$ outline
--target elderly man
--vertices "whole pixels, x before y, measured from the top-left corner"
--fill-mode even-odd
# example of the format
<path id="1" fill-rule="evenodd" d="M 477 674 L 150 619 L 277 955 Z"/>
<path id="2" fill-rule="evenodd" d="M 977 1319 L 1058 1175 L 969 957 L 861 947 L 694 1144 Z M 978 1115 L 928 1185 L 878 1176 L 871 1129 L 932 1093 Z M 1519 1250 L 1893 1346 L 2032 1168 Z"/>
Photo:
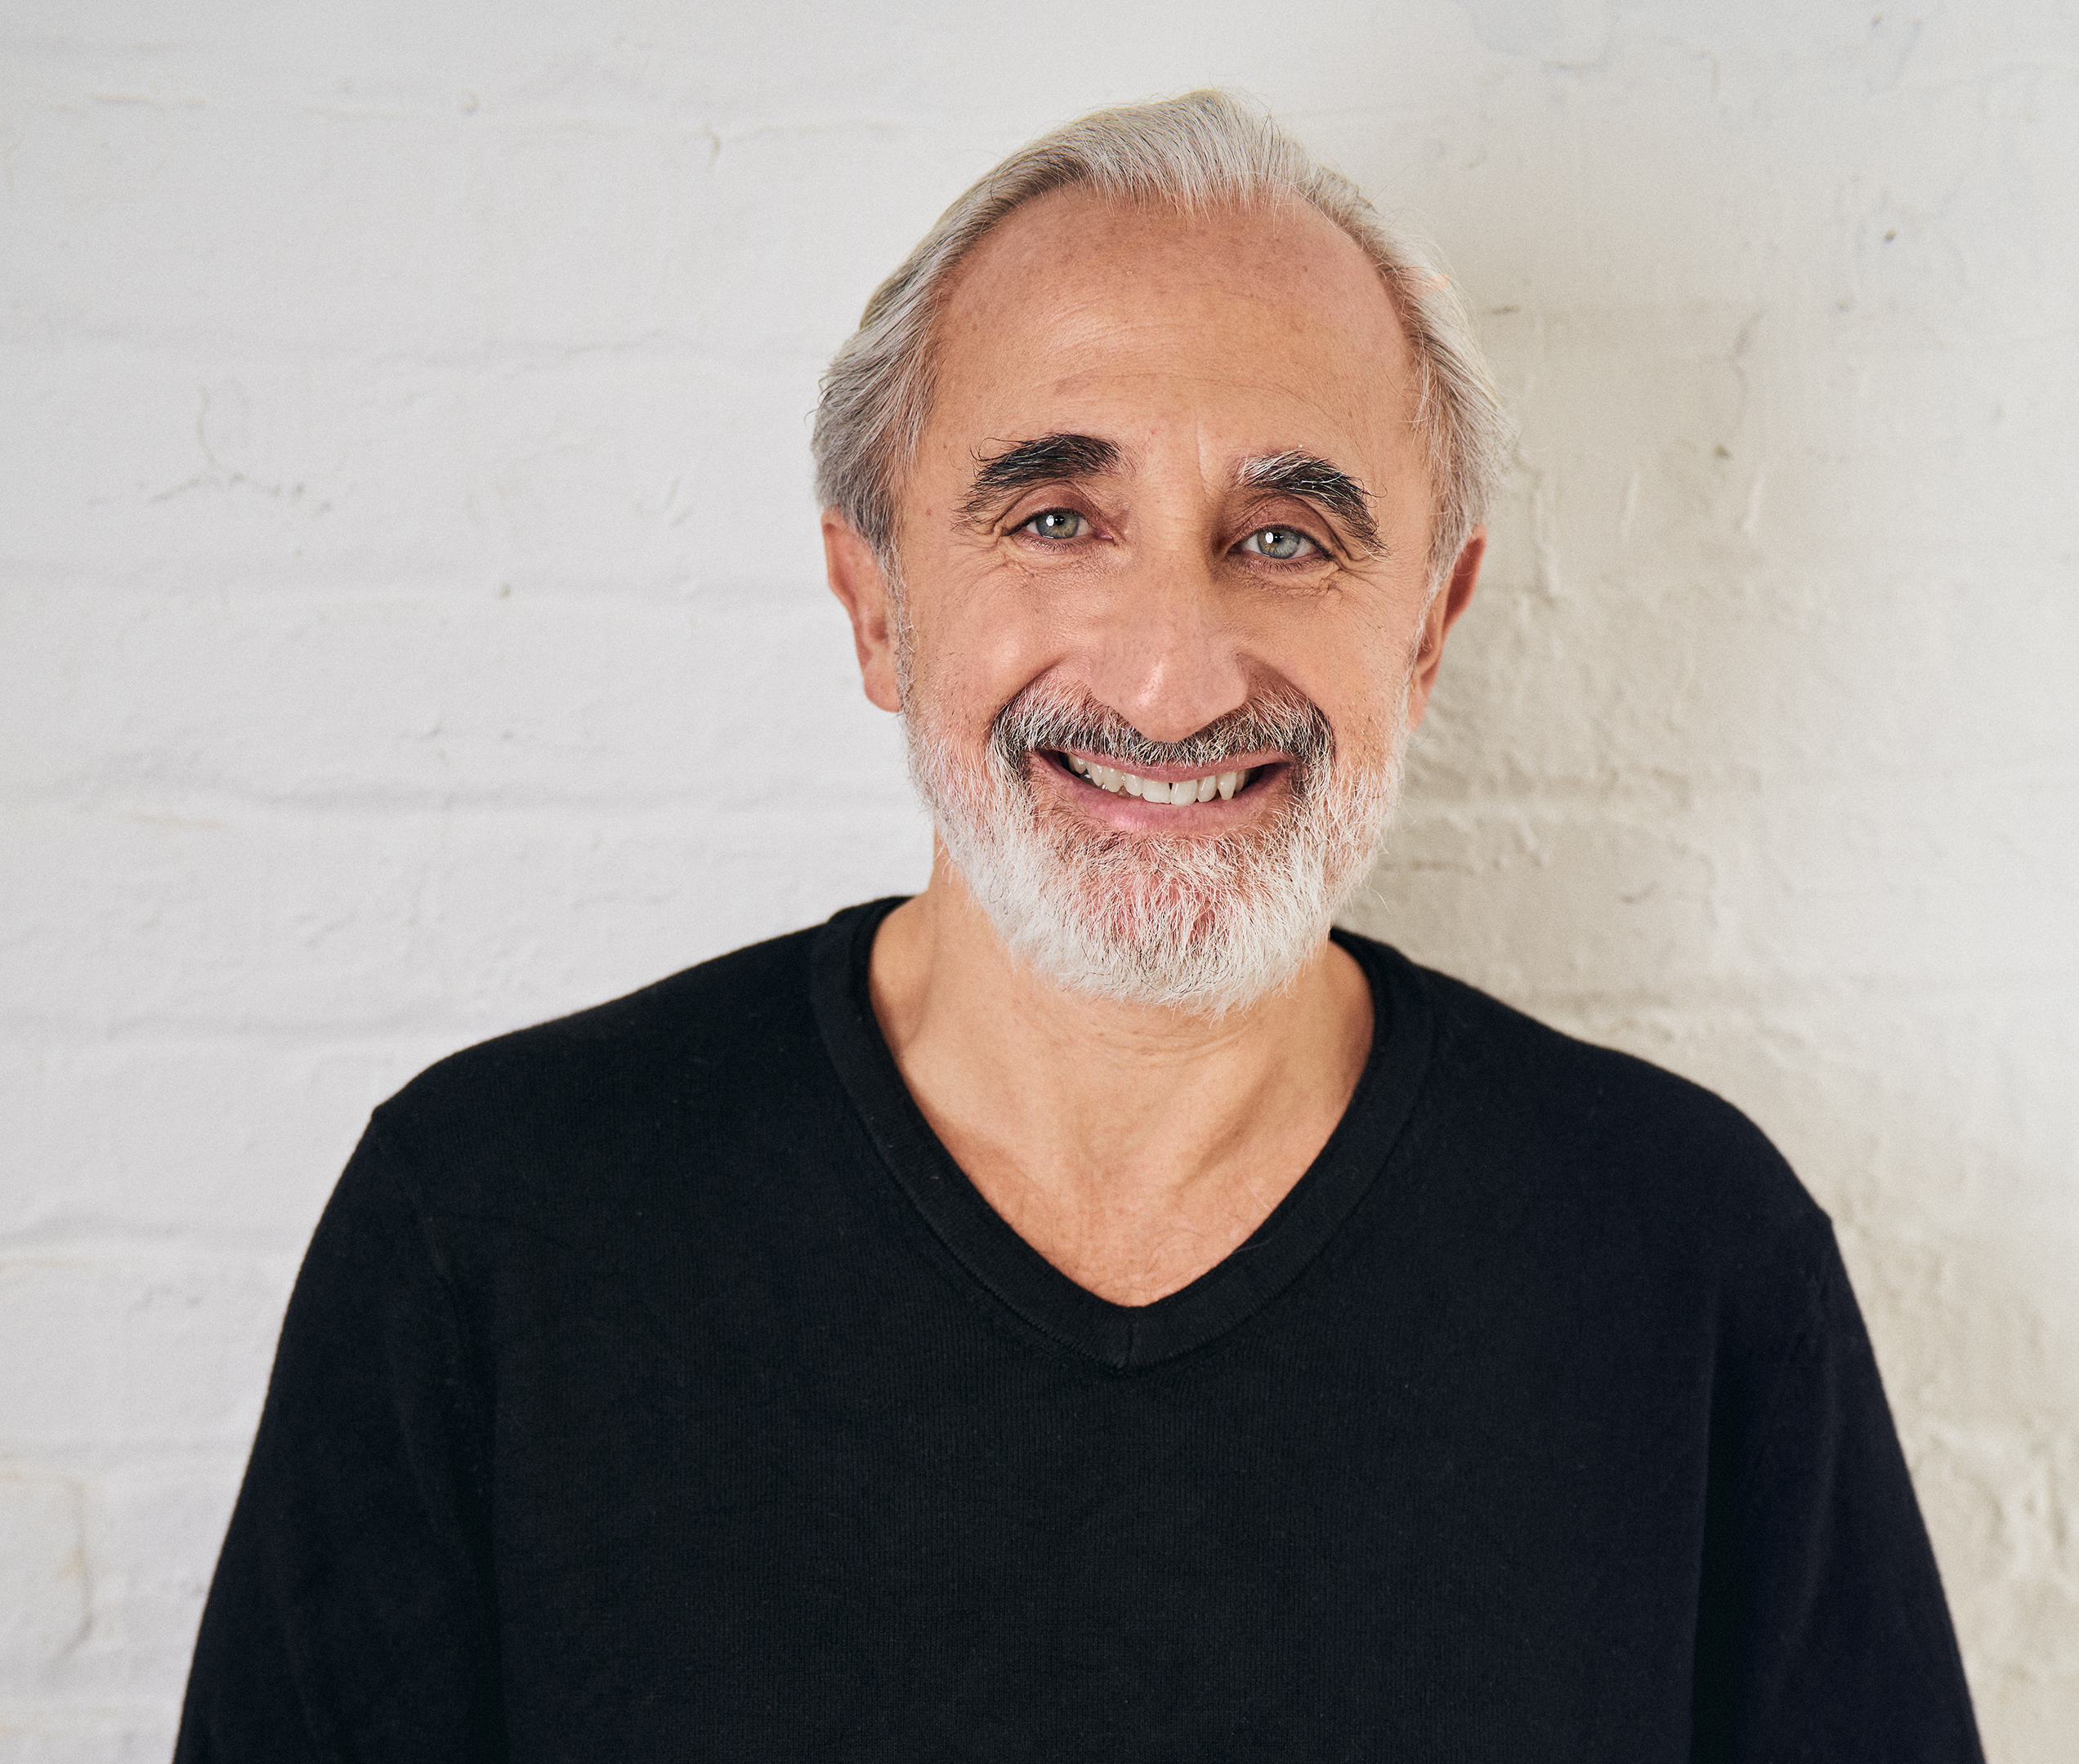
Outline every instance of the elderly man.
<path id="1" fill-rule="evenodd" d="M 1330 922 L 1374 860 L 1448 633 L 1473 591 L 1504 430 L 1459 305 L 1344 182 L 1231 100 L 1204 94 L 1090 117 L 1017 154 L 963 196 L 874 299 L 828 377 L 816 435 L 830 583 L 849 615 L 868 696 L 900 717 L 939 837 L 929 886 L 445 1061 L 379 1110 L 320 1226 L 290 1308 L 258 1439 L 203 1625 L 180 1747 L 183 1759 L 999 1759 L 1968 1760 L 1978 1745 L 1936 1572 L 1830 1226 L 1759 1134 L 1724 1103 L 1640 1062 L 1572 1042 Z"/>

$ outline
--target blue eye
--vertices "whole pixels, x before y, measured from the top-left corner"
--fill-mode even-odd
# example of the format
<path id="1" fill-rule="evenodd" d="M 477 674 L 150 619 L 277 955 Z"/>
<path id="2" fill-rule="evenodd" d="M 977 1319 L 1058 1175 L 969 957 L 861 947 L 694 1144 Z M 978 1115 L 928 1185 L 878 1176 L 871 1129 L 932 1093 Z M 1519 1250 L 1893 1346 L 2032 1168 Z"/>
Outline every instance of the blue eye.
<path id="1" fill-rule="evenodd" d="M 1088 530 L 1089 522 L 1084 516 L 1071 510 L 1053 509 L 1039 513 L 1022 524 L 1021 529 L 1046 539 L 1066 540 L 1080 538 Z"/>
<path id="2" fill-rule="evenodd" d="M 1241 542 L 1241 550 L 1276 561 L 1294 560 L 1310 554 L 1319 555 L 1321 547 L 1298 529 L 1272 525 L 1251 534 Z"/>

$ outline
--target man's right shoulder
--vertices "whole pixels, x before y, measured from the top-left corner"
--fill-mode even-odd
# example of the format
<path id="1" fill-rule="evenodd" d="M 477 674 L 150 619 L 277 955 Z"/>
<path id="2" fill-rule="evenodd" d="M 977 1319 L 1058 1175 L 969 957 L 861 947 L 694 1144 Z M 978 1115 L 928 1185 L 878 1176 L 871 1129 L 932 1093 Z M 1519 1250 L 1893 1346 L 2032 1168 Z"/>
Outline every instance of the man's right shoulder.
<path id="1" fill-rule="evenodd" d="M 811 969 L 819 926 L 746 947 L 700 964 L 621 998 L 471 1047 L 434 1064 L 374 1111 L 368 1141 L 431 1211 L 503 1209 L 530 1186 L 581 1183 L 641 1142 L 665 1135 L 682 1147 L 720 1142 L 746 1109 L 767 1109 L 796 1084 L 816 1084 L 826 1065 L 811 995 Z"/>

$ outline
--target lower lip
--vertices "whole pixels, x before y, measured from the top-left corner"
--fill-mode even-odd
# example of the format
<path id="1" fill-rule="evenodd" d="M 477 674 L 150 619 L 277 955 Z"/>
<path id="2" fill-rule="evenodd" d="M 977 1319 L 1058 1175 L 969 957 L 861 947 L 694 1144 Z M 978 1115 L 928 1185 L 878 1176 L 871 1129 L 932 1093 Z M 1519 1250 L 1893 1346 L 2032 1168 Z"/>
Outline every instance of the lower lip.
<path id="1" fill-rule="evenodd" d="M 1251 818 L 1289 770 L 1289 762 L 1272 761 L 1241 769 L 1251 773 L 1248 782 L 1231 798 L 1217 797 L 1184 806 L 1145 802 L 1124 792 L 1111 793 L 1071 770 L 1062 755 L 1052 752 L 1039 755 L 1041 770 L 1067 790 L 1070 801 L 1081 811 L 1096 813 L 1118 827 L 1140 831 L 1199 831 Z"/>

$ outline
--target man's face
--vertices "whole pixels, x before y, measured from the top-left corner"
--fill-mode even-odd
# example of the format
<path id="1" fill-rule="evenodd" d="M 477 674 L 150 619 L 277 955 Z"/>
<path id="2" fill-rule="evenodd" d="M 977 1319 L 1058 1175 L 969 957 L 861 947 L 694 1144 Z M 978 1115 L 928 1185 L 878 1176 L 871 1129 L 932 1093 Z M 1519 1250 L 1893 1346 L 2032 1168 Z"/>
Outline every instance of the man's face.
<path id="1" fill-rule="evenodd" d="M 1013 948 L 1057 979 L 1100 994 L 1215 1008 L 1243 1002 L 1290 976 L 1372 858 L 1392 804 L 1401 740 L 1423 706 L 1453 597 L 1427 594 L 1433 485 L 1416 432 L 1409 351 L 1384 286 L 1358 247 L 1311 208 L 1225 210 L 1200 217 L 1109 204 L 1073 190 L 1030 203 L 997 229 L 959 270 L 938 319 L 933 405 L 902 499 L 899 539 L 904 624 L 894 659 L 915 769 L 953 859 Z"/>

